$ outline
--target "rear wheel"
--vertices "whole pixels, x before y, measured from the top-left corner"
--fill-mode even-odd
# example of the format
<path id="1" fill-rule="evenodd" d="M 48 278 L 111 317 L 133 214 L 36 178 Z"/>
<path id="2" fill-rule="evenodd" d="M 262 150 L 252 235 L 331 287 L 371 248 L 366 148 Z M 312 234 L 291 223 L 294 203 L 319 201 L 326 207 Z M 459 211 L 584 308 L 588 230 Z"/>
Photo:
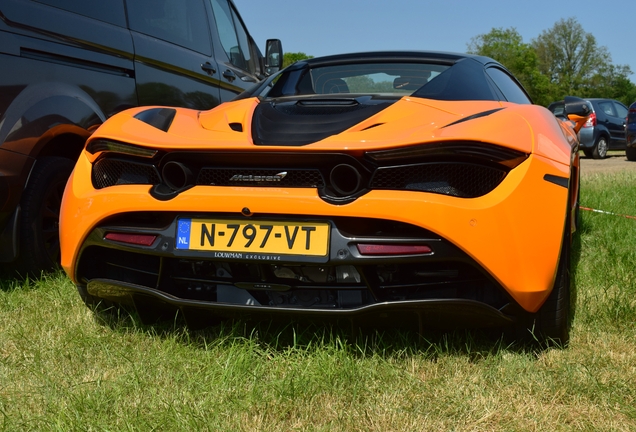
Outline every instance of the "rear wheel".
<path id="1" fill-rule="evenodd" d="M 24 191 L 20 204 L 23 214 L 20 227 L 19 255 L 17 265 L 17 271 L 23 276 L 38 278 L 42 271 L 50 270 L 59 265 L 60 254 L 59 223 L 60 209 L 65 186 L 74 166 L 74 162 L 69 159 L 60 157 L 44 157 L 37 160 L 28 184 Z"/>
<path id="2" fill-rule="evenodd" d="M 529 319 L 526 323 L 527 329 L 535 340 L 544 344 L 551 345 L 566 346 L 569 341 L 570 319 L 570 279 L 569 275 L 570 265 L 570 224 L 567 223 L 557 273 L 552 291 L 547 299 L 540 309 L 535 313 L 530 315 Z"/>
<path id="3" fill-rule="evenodd" d="M 636 161 L 636 148 L 634 147 L 626 147 L 626 158 L 630 161 Z"/>
<path id="4" fill-rule="evenodd" d="M 592 157 L 595 159 L 603 159 L 607 156 L 608 146 L 608 142 L 606 136 L 600 135 L 598 138 L 592 150 Z"/>

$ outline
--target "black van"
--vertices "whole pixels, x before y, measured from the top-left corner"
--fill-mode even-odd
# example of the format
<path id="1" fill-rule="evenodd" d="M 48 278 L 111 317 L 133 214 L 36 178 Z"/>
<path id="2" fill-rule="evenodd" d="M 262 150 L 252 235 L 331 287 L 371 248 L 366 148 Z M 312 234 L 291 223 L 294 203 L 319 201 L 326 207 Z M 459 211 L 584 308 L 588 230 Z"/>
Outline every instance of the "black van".
<path id="1" fill-rule="evenodd" d="M 20 273 L 35 276 L 55 265 L 59 258 L 58 215 L 64 187 L 87 137 L 108 117 L 127 108 L 142 105 L 169 105 L 205 110 L 227 101 L 278 69 L 282 61 L 282 48 L 279 40 L 267 40 L 267 54 L 264 58 L 251 37 L 231 0 L 2 0 L 0 4 L 0 262 L 13 262 Z"/>

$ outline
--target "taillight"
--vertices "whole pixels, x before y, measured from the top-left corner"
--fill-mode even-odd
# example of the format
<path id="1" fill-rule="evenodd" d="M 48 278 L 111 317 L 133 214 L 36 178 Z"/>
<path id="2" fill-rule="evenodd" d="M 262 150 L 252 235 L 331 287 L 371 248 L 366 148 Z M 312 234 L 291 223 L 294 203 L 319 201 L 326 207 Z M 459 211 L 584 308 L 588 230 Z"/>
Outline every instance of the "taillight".
<path id="1" fill-rule="evenodd" d="M 591 113 L 588 118 L 586 122 L 583 127 L 586 128 L 596 126 L 597 122 L 596 114 L 595 113 Z"/>
<path id="2" fill-rule="evenodd" d="M 381 255 L 407 255 L 428 254 L 432 253 L 432 249 L 426 245 L 389 244 L 357 244 L 357 248 L 361 255 L 372 255 L 376 256 Z"/>
<path id="3" fill-rule="evenodd" d="M 116 242 L 134 245 L 145 246 L 151 246 L 154 242 L 157 237 L 156 235 L 141 234 L 129 233 L 111 233 L 113 232 L 105 234 L 105 239 Z"/>

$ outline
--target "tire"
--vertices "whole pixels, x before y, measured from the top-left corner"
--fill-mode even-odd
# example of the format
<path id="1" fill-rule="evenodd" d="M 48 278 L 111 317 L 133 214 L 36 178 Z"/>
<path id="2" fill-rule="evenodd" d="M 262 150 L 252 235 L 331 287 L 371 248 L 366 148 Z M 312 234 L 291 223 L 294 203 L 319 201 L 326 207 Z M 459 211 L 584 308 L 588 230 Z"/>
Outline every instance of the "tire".
<path id="1" fill-rule="evenodd" d="M 595 159 L 602 159 L 606 158 L 607 154 L 608 146 L 608 140 L 604 135 L 600 135 L 596 141 L 593 147 L 592 152 L 592 157 Z"/>
<path id="2" fill-rule="evenodd" d="M 626 151 L 626 156 L 627 160 L 632 161 L 636 161 L 636 148 L 634 147 L 626 147 L 625 153 Z"/>
<path id="3" fill-rule="evenodd" d="M 34 278 L 39 278 L 42 272 L 51 270 L 59 266 L 60 253 L 59 226 L 60 207 L 65 186 L 74 166 L 74 162 L 69 159 L 60 157 L 44 157 L 37 160 L 21 199 L 22 217 L 19 232 L 19 255 L 16 265 L 16 269 L 21 276 L 28 276 Z"/>
<path id="4" fill-rule="evenodd" d="M 570 318 L 570 234 L 570 225 L 567 223 L 557 273 L 552 291 L 547 299 L 540 309 L 535 313 L 530 315 L 529 319 L 526 323 L 526 334 L 531 334 L 533 339 L 543 345 L 565 347 L 569 342 Z"/>

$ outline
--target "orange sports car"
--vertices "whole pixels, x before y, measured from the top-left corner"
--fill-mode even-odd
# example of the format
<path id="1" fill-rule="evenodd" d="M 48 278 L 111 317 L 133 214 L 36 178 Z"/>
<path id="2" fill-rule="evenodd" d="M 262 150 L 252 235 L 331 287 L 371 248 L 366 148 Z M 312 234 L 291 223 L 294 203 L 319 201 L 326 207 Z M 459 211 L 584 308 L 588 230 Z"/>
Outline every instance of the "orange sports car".
<path id="1" fill-rule="evenodd" d="M 180 311 L 191 325 L 210 318 L 245 317 L 327 319 L 354 323 L 518 327 L 564 343 L 568 340 L 570 238 L 575 229 L 579 178 L 577 130 L 585 121 L 587 105 L 572 97 L 565 100 L 570 121 L 559 120 L 547 109 L 534 105 L 521 85 L 502 65 L 486 57 L 437 52 L 378 52 L 330 56 L 298 62 L 210 112 L 166 107 L 138 107 L 111 117 L 90 137 L 64 193 L 61 218 L 62 265 L 87 304 L 114 303 L 135 308 L 144 322 Z"/>

